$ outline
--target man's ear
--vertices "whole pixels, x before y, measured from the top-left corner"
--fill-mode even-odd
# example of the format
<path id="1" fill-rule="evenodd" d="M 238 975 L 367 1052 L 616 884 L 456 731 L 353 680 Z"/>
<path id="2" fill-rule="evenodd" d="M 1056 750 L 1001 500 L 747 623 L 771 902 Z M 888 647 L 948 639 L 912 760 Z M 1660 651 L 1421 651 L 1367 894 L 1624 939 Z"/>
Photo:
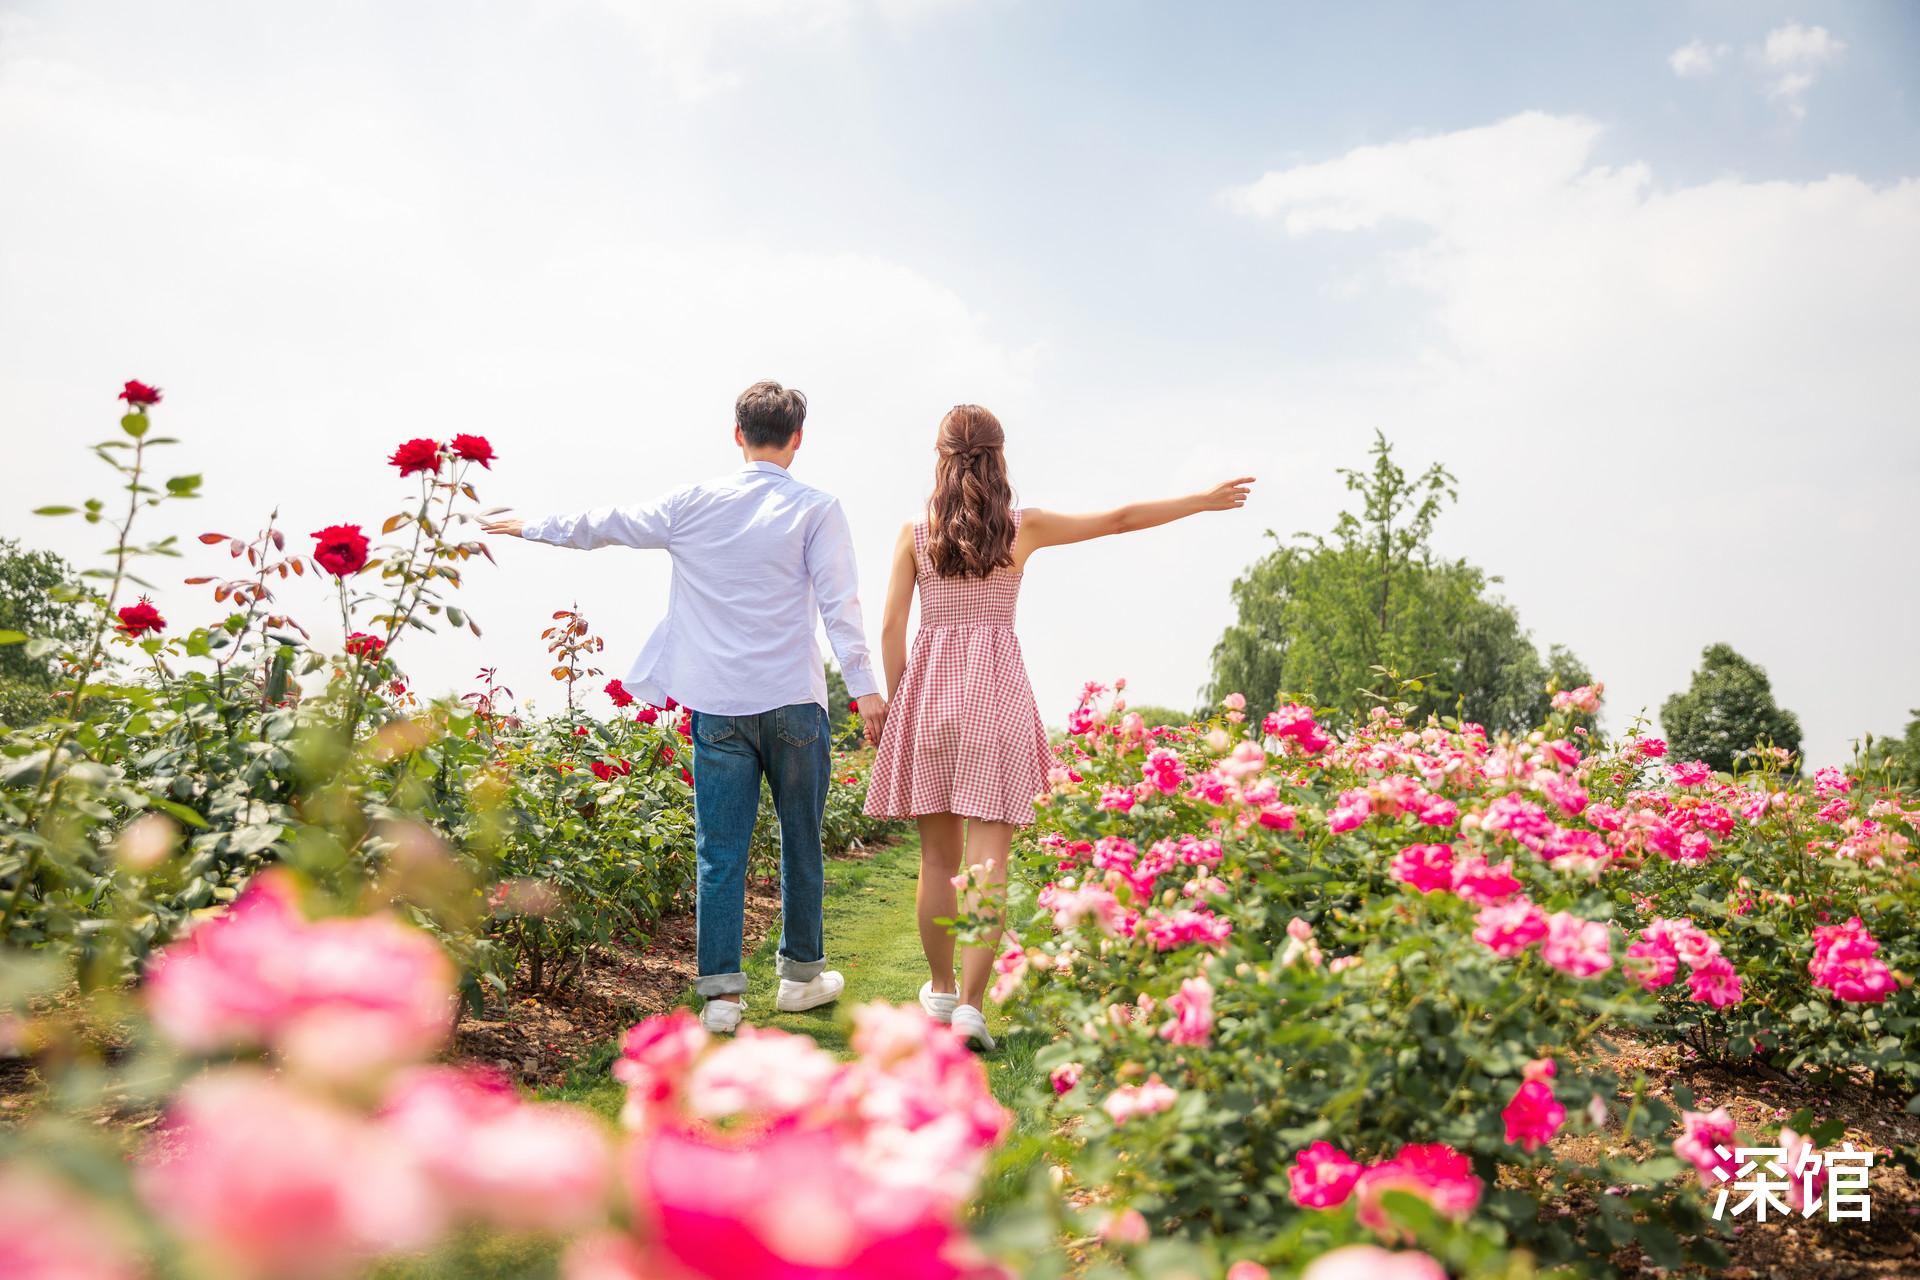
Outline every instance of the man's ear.
<path id="1" fill-rule="evenodd" d="M 802 443 L 804 432 L 804 428 L 800 428 L 795 431 L 790 439 L 788 447 L 796 452 L 799 449 Z"/>
<path id="2" fill-rule="evenodd" d="M 733 439 L 737 447 L 745 448 L 745 443 L 742 430 L 737 421 L 733 429 Z"/>

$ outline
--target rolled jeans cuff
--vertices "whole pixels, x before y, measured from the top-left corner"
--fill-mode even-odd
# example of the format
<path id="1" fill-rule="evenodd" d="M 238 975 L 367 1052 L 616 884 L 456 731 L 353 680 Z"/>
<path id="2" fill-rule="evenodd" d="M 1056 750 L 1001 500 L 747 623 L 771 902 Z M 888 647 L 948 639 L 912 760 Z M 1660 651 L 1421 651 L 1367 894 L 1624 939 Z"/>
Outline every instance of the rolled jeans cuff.
<path id="1" fill-rule="evenodd" d="M 695 981 L 695 991 L 703 997 L 742 994 L 747 990 L 748 982 L 745 973 L 731 973 L 700 976 Z"/>
<path id="2" fill-rule="evenodd" d="M 826 969 L 827 963 L 825 959 L 810 961 L 797 961 L 782 955 L 776 955 L 776 973 L 782 979 L 800 983 L 809 982 Z"/>

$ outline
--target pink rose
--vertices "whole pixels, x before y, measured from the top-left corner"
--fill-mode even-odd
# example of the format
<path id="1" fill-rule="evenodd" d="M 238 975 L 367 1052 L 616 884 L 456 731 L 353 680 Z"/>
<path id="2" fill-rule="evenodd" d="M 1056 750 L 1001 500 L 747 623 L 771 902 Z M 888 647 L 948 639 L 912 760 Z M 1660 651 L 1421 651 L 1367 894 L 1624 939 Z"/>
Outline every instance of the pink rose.
<path id="1" fill-rule="evenodd" d="M 1335 1207 L 1345 1202 L 1363 1171 L 1363 1167 L 1343 1151 L 1321 1139 L 1297 1154 L 1288 1174 L 1291 1193 L 1295 1202 L 1306 1208 L 1322 1209 Z"/>
<path id="2" fill-rule="evenodd" d="M 1604 922 L 1585 921 L 1566 912 L 1557 912 L 1546 918 L 1546 935 L 1541 944 L 1541 957 L 1550 965 L 1576 978 L 1591 978 L 1613 967 L 1610 927 Z"/>
<path id="3" fill-rule="evenodd" d="M 1165 1008 L 1173 1017 L 1159 1029 L 1161 1038 L 1178 1045 L 1205 1045 L 1209 1043 L 1213 1022 L 1212 1004 L 1213 990 L 1207 979 L 1203 976 L 1183 980 L 1178 992 L 1167 1000 Z"/>

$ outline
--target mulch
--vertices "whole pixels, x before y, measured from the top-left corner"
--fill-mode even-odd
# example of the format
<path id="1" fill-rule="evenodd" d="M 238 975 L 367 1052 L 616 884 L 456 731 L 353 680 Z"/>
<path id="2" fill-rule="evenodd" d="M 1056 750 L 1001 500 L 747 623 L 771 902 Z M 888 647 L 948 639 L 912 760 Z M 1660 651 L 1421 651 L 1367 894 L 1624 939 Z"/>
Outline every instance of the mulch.
<path id="1" fill-rule="evenodd" d="M 696 975 L 694 915 L 689 909 L 660 919 L 647 937 L 616 940 L 593 951 L 579 978 L 558 992 L 530 993 L 522 973 L 505 996 L 496 996 L 481 1013 L 462 1013 L 449 1054 L 451 1060 L 494 1066 L 529 1087 L 558 1086 L 579 1062 L 643 1019 L 670 1011 L 682 1003 Z M 745 952 L 750 955 L 779 917 L 779 899 L 776 887 L 760 882 L 748 887 Z"/>
<path id="2" fill-rule="evenodd" d="M 1744 1216 L 1722 1244 L 1730 1259 L 1723 1267 L 1678 1273 L 1658 1270 L 1636 1248 L 1623 1251 L 1612 1259 L 1624 1278 L 1708 1274 L 1728 1280 L 1857 1280 L 1920 1277 L 1920 1182 L 1894 1161 L 1892 1147 L 1920 1143 L 1920 1117 L 1905 1113 L 1905 1100 L 1849 1077 L 1821 1085 L 1805 1075 L 1792 1076 L 1752 1063 L 1728 1065 L 1704 1062 L 1685 1046 L 1615 1034 L 1612 1065 L 1624 1081 L 1644 1073 L 1651 1093 L 1678 1107 L 1671 1094 L 1680 1086 L 1691 1091 L 1696 1112 L 1725 1106 L 1744 1133 L 1761 1142 L 1804 1107 L 1812 1112 L 1816 1124 L 1835 1117 L 1847 1125 L 1843 1136 L 1830 1145 L 1845 1143 L 1877 1152 L 1870 1177 L 1872 1220 L 1828 1222 L 1824 1216 L 1775 1218 L 1760 1224 Z M 1555 1141 L 1554 1150 L 1571 1159 L 1590 1159 L 1602 1145 L 1617 1155 L 1653 1155 L 1647 1145 L 1621 1143 L 1618 1134 L 1598 1133 Z M 1576 1194 L 1558 1208 L 1576 1223 L 1592 1210 L 1591 1197 Z"/>

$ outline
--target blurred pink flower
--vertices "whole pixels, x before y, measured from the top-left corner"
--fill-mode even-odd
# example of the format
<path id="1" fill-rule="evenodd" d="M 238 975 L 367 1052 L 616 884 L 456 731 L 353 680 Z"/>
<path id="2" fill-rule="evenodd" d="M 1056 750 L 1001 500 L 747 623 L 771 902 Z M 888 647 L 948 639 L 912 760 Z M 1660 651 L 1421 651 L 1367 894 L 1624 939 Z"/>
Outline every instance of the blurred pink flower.
<path id="1" fill-rule="evenodd" d="M 1355 1184 L 1358 1220 L 1388 1241 L 1397 1240 L 1403 1233 L 1393 1224 L 1383 1203 L 1383 1195 L 1390 1190 L 1406 1191 L 1426 1200 L 1439 1215 L 1459 1220 L 1466 1218 L 1479 1203 L 1482 1181 L 1472 1173 L 1469 1158 L 1443 1143 L 1403 1145 L 1393 1157 L 1368 1167 Z"/>
<path id="2" fill-rule="evenodd" d="M 1292 1198 L 1302 1207 L 1320 1209 L 1336 1207 L 1347 1200 L 1364 1168 L 1343 1151 L 1321 1139 L 1297 1154 L 1288 1174 Z"/>
<path id="3" fill-rule="evenodd" d="M 310 1074 L 333 1079 L 353 1078 L 430 1056 L 448 1039 L 455 1011 L 455 967 L 432 937 L 387 915 L 307 921 L 298 910 L 290 876 L 272 869 L 257 876 L 228 912 L 200 923 L 187 936 L 156 955 L 148 968 L 143 997 L 158 1030 L 177 1045 L 195 1054 L 263 1046 Z"/>
<path id="4" fill-rule="evenodd" d="M 166 1128 L 136 1169 L 136 1187 L 151 1210 L 214 1271 L 248 1280 L 300 1280 L 356 1274 L 367 1262 L 385 1254 L 424 1247 L 440 1234 L 444 1217 L 424 1169 L 395 1135 L 358 1114 L 304 1094 L 281 1080 L 254 1069 L 230 1068 L 198 1076 L 180 1090 L 169 1108 Z"/>
<path id="5" fill-rule="evenodd" d="M 1723 1106 L 1710 1113 L 1682 1111 L 1683 1134 L 1674 1143 L 1674 1153 L 1696 1169 L 1701 1186 L 1711 1189 L 1721 1183 L 1714 1173 L 1717 1168 L 1732 1176 L 1739 1165 L 1731 1149 L 1735 1141 L 1736 1125 L 1727 1109 Z"/>
<path id="6" fill-rule="evenodd" d="M 1485 907 L 1478 914 L 1473 938 L 1504 958 L 1515 956 L 1547 936 L 1548 926 L 1546 914 L 1530 900 L 1522 899 L 1505 905 Z"/>
<path id="7" fill-rule="evenodd" d="M 1547 916 L 1546 935 L 1541 942 L 1541 956 L 1549 965 L 1576 978 L 1590 978 L 1612 968 L 1610 927 L 1606 922 L 1586 921 L 1563 911 Z"/>
<path id="8" fill-rule="evenodd" d="M 1146 1243 L 1150 1235 L 1147 1222 L 1137 1209 L 1129 1208 L 1109 1212 L 1098 1227 L 1098 1235 L 1102 1243 L 1109 1245 L 1137 1246 Z"/>
<path id="9" fill-rule="evenodd" d="M 1417 1251 L 1396 1252 L 1370 1245 L 1348 1245 L 1320 1255 L 1301 1273 L 1300 1280 L 1448 1280 L 1445 1268 L 1428 1254 Z"/>
<path id="10" fill-rule="evenodd" d="M 0 1275 L 12 1280 L 137 1280 L 148 1272 L 135 1250 L 130 1231 L 116 1217 L 65 1182 L 29 1171 L 23 1164 L 0 1166 Z"/>
<path id="11" fill-rule="evenodd" d="M 784 1125 L 740 1143 L 668 1128 L 635 1144 L 628 1164 L 636 1224 L 652 1255 L 641 1277 L 678 1275 L 725 1280 L 954 1280 L 977 1270 L 964 1261 L 964 1239 L 942 1201 L 924 1189 L 879 1182 L 834 1131 Z"/>
<path id="12" fill-rule="evenodd" d="M 1505 1141 L 1531 1152 L 1550 1140 L 1565 1122 L 1567 1109 L 1555 1099 L 1548 1077 L 1551 1070 L 1541 1076 L 1524 1080 L 1501 1113 L 1505 1128 Z"/>
<path id="13" fill-rule="evenodd" d="M 1452 869 L 1451 886 L 1453 892 L 1465 901 L 1480 906 L 1493 906 L 1505 903 L 1521 890 L 1521 883 L 1513 873 L 1514 867 L 1511 857 L 1491 866 L 1480 854 L 1472 854 L 1456 861 Z"/>
<path id="14" fill-rule="evenodd" d="M 1116 1124 L 1123 1124 L 1133 1118 L 1163 1111 L 1172 1106 L 1177 1098 L 1176 1092 L 1154 1075 L 1143 1085 L 1123 1085 L 1115 1089 L 1102 1103 L 1102 1108 Z"/>
<path id="15" fill-rule="evenodd" d="M 1179 1045 L 1205 1045 L 1209 1042 L 1213 1025 L 1212 1001 L 1214 989 L 1204 976 L 1183 980 L 1177 993 L 1167 999 L 1165 1008 L 1173 1017 L 1160 1028 L 1160 1038 Z"/>
<path id="16" fill-rule="evenodd" d="M 1391 877 L 1407 884 L 1424 894 L 1450 889 L 1453 883 L 1454 865 L 1454 850 L 1450 844 L 1414 844 L 1403 848 L 1393 859 L 1389 869 Z"/>
<path id="17" fill-rule="evenodd" d="M 566 1106 L 523 1102 L 506 1077 L 484 1069 L 430 1065 L 405 1072 L 389 1088 L 381 1114 L 382 1123 L 420 1158 L 450 1207 L 459 1214 L 505 1229 L 565 1233 L 602 1220 L 611 1178 L 611 1156 L 606 1135 L 588 1113 Z"/>

